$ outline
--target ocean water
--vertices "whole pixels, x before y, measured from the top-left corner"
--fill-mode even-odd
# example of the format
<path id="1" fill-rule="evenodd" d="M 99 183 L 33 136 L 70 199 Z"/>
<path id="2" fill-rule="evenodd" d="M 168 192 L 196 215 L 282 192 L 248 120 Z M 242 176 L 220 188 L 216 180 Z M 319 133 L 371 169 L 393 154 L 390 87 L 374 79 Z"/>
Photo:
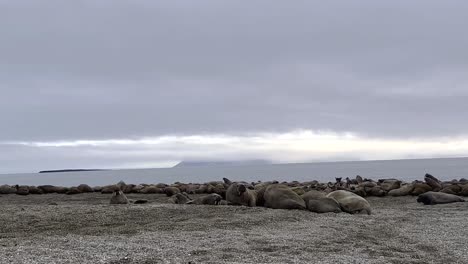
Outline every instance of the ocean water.
<path id="1" fill-rule="evenodd" d="M 322 162 L 318 163 L 283 164 L 263 165 L 227 166 L 212 166 L 147 169 L 136 169 L 103 171 L 81 172 L 52 173 L 42 174 L 37 173 L 21 174 L 0 174 L 0 184 L 40 185 L 49 184 L 63 186 L 74 186 L 84 183 L 94 186 L 106 185 L 116 183 L 122 180 L 127 183 L 173 183 L 178 181 L 188 183 L 201 183 L 211 181 L 220 180 L 224 177 L 234 180 L 253 181 L 266 181 L 270 180 L 287 181 L 304 181 L 317 180 L 321 182 L 334 181 L 334 177 L 353 177 L 360 175 L 366 178 L 376 179 L 387 178 L 396 178 L 407 181 L 422 180 L 426 172 L 430 173 L 442 180 L 448 180 L 464 178 L 468 178 L 468 158 L 446 158 L 440 159 L 395 160 L 387 161 Z"/>

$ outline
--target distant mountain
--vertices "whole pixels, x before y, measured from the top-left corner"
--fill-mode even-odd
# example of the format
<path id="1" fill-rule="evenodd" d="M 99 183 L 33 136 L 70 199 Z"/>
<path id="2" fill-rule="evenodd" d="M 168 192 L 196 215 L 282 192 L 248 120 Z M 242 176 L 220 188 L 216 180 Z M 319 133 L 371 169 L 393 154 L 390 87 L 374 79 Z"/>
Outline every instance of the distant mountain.
<path id="1" fill-rule="evenodd" d="M 265 160 L 242 160 L 240 161 L 183 161 L 174 166 L 173 168 L 190 167 L 195 167 L 214 166 L 231 166 L 252 165 L 258 165 L 273 164 L 269 161 Z"/>
<path id="2" fill-rule="evenodd" d="M 68 172 L 79 172 L 96 171 L 105 171 L 102 169 L 65 169 L 61 170 L 48 170 L 38 172 L 40 173 L 51 173 Z"/>

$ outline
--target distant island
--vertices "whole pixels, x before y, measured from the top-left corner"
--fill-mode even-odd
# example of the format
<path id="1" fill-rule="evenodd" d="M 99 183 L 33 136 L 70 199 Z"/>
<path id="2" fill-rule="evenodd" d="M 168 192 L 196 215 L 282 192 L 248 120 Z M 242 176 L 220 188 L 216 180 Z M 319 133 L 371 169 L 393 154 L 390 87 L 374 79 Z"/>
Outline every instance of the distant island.
<path id="1" fill-rule="evenodd" d="M 46 170 L 38 172 L 40 173 L 51 173 L 68 172 L 81 172 L 98 171 L 106 171 L 103 169 L 64 169 L 60 170 Z"/>
<path id="2" fill-rule="evenodd" d="M 240 161 L 183 161 L 175 165 L 173 168 L 190 167 L 194 167 L 213 166 L 230 166 L 251 165 L 263 165 L 272 164 L 272 162 L 265 160 L 242 160 Z"/>

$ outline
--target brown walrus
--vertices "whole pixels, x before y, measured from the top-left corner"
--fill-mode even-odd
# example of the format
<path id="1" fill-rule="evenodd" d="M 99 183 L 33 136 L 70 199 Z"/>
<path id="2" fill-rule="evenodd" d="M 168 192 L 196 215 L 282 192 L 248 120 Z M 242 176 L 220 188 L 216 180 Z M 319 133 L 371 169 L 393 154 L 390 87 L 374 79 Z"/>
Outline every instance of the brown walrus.
<path id="1" fill-rule="evenodd" d="M 431 187 L 433 191 L 437 192 L 441 190 L 442 188 L 441 182 L 436 178 L 433 176 L 429 174 L 426 174 L 424 178 L 425 182 Z"/>
<path id="2" fill-rule="evenodd" d="M 301 196 L 307 205 L 308 200 L 315 200 L 326 197 L 326 193 L 319 191 L 316 190 L 312 190 L 302 195 Z"/>
<path id="3" fill-rule="evenodd" d="M 328 212 L 338 213 L 342 212 L 341 208 L 339 204 L 335 199 L 327 197 L 322 197 L 324 198 L 315 199 L 311 199 L 306 202 L 307 205 L 307 209 L 312 212 L 321 213 L 330 213 Z"/>
<path id="4" fill-rule="evenodd" d="M 222 200 L 222 196 L 216 193 L 212 193 L 207 195 L 194 199 L 196 200 L 190 201 L 189 200 L 188 204 L 207 205 L 218 205 Z"/>
<path id="5" fill-rule="evenodd" d="M 419 195 L 432 190 L 432 187 L 425 183 L 419 181 L 415 181 L 413 184 L 414 188 L 411 194 L 414 195 Z"/>
<path id="6" fill-rule="evenodd" d="M 29 187 L 27 186 L 22 186 L 16 185 L 16 194 L 21 195 L 29 195 Z"/>
<path id="7" fill-rule="evenodd" d="M 167 187 L 165 188 L 164 189 L 164 193 L 169 197 L 173 196 L 174 194 L 181 193 L 181 191 L 176 187 Z"/>
<path id="8" fill-rule="evenodd" d="M 192 200 L 188 195 L 188 194 L 184 192 L 185 193 L 178 193 L 174 194 L 170 199 L 169 197 L 169 202 L 177 204 L 186 204 L 192 201 Z"/>
<path id="9" fill-rule="evenodd" d="M 396 189 L 394 189 L 388 192 L 388 195 L 391 196 L 397 197 L 398 196 L 404 196 L 408 195 L 412 193 L 414 189 L 414 185 L 411 183 L 407 184 L 402 184 L 400 188 Z"/>
<path id="10" fill-rule="evenodd" d="M 265 206 L 270 208 L 277 209 L 302 209 L 302 210 L 306 209 L 305 201 L 296 193 L 287 186 L 280 184 L 272 184 L 267 187 L 264 192 L 263 197 L 265 202 Z"/>
<path id="11" fill-rule="evenodd" d="M 438 192 L 434 192 L 430 191 L 425 193 L 418 196 L 417 201 L 417 202 L 422 203 L 426 205 L 445 204 L 448 203 L 460 202 L 464 202 L 466 201 L 462 198 L 456 195 Z"/>
<path id="12" fill-rule="evenodd" d="M 128 204 L 129 202 L 129 201 L 125 195 L 122 191 L 119 190 L 114 192 L 112 198 L 111 196 L 110 204 Z"/>
<path id="13" fill-rule="evenodd" d="M 17 189 L 13 187 L 8 185 L 4 185 L 0 186 L 0 194 L 12 194 L 16 193 Z"/>
<path id="14" fill-rule="evenodd" d="M 369 215 L 371 214 L 371 207 L 368 201 L 362 197 L 355 194 L 351 192 L 343 190 L 338 190 L 328 194 L 327 197 L 335 199 L 340 205 L 342 210 L 348 213 L 352 214 L 356 213 L 365 212 Z"/>
<path id="15" fill-rule="evenodd" d="M 257 192 L 253 190 L 247 188 L 245 184 L 241 183 L 234 182 L 229 186 L 226 192 L 226 199 L 230 204 L 235 205 L 240 205 L 253 207 L 256 206 L 257 202 Z"/>

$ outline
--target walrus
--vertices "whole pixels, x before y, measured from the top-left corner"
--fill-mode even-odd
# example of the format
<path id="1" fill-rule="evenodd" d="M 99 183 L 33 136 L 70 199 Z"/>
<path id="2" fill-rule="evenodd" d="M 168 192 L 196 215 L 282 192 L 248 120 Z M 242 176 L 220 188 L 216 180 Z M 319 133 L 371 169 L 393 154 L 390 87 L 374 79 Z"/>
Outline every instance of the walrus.
<path id="1" fill-rule="evenodd" d="M 400 188 L 396 189 L 394 189 L 388 192 L 388 195 L 391 196 L 397 197 L 400 196 L 404 196 L 408 195 L 412 193 L 414 189 L 414 185 L 411 183 L 407 184 L 402 184 Z"/>
<path id="2" fill-rule="evenodd" d="M 442 188 L 442 186 L 439 180 L 433 176 L 429 174 L 426 174 L 424 178 L 425 182 L 431 187 L 433 191 L 437 192 L 441 190 Z"/>
<path id="3" fill-rule="evenodd" d="M 42 194 L 45 192 L 41 191 L 43 190 L 35 186 L 28 186 L 29 192 L 31 194 Z"/>
<path id="4" fill-rule="evenodd" d="M 385 179 L 380 182 L 380 188 L 386 192 L 388 192 L 392 190 L 400 188 L 401 182 L 401 181 L 394 179 Z"/>
<path id="5" fill-rule="evenodd" d="M 456 195 L 438 192 L 434 192 L 430 191 L 425 193 L 418 196 L 417 201 L 418 203 L 422 203 L 426 205 L 444 204 L 449 203 L 460 202 L 464 202 L 466 201 L 462 198 Z"/>
<path id="6" fill-rule="evenodd" d="M 16 194 L 21 195 L 29 195 L 29 187 L 27 186 L 22 186 L 16 185 Z"/>
<path id="7" fill-rule="evenodd" d="M 110 204 L 128 204 L 129 202 L 129 201 L 125 195 L 121 190 L 119 190 L 114 192 L 112 198 L 111 196 Z"/>
<path id="8" fill-rule="evenodd" d="M 249 206 L 252 207 L 256 206 L 257 202 L 257 192 L 254 190 L 249 189 L 242 183 L 233 182 L 228 188 L 226 192 L 226 199 L 230 204 L 235 205 Z"/>
<path id="9" fill-rule="evenodd" d="M 181 191 L 176 187 L 167 187 L 165 188 L 164 189 L 164 193 L 169 197 L 173 196 L 174 194 L 181 193 Z"/>
<path id="10" fill-rule="evenodd" d="M 220 205 L 229 205 L 229 202 L 226 200 L 222 200 L 217 204 Z"/>
<path id="11" fill-rule="evenodd" d="M 71 187 L 67 192 L 66 194 L 69 195 L 81 194 L 82 192 L 76 187 Z"/>
<path id="12" fill-rule="evenodd" d="M 366 194 L 367 196 L 371 196 L 382 197 L 386 195 L 387 193 L 387 191 L 383 190 L 384 189 L 378 186 L 373 186 L 375 187 L 369 188 L 370 189 L 365 188 Z M 355 193 L 357 194 L 359 195 L 359 193 Z M 361 195 L 360 195 L 360 196 L 365 197 Z"/>
<path id="13" fill-rule="evenodd" d="M 101 189 L 101 193 L 103 194 L 107 194 L 114 193 L 121 190 L 119 186 L 117 185 L 107 185 L 109 186 L 105 186 Z"/>
<path id="14" fill-rule="evenodd" d="M 170 199 L 169 197 L 169 202 L 177 204 L 186 204 L 193 200 L 188 196 L 188 194 L 184 192 L 185 193 L 178 193 L 174 194 Z"/>
<path id="15" fill-rule="evenodd" d="M 222 200 L 222 196 L 218 194 L 214 193 L 213 193 L 197 198 L 194 200 L 187 202 L 187 204 L 206 205 L 218 205 Z"/>
<path id="16" fill-rule="evenodd" d="M 302 195 L 306 193 L 306 192 L 303 187 L 295 187 L 291 188 L 293 191 L 299 195 Z"/>
<path id="17" fill-rule="evenodd" d="M 263 196 L 265 203 L 265 207 L 276 209 L 302 209 L 302 210 L 306 209 L 305 201 L 296 193 L 287 186 L 280 184 L 274 184 L 267 187 L 264 192 Z"/>
<path id="18" fill-rule="evenodd" d="M 148 203 L 148 200 L 144 199 L 139 199 L 132 202 L 135 204 L 144 204 Z"/>
<path id="19" fill-rule="evenodd" d="M 13 187 L 8 185 L 4 185 L 0 186 L 0 194 L 12 194 L 16 193 L 17 189 Z"/>
<path id="20" fill-rule="evenodd" d="M 85 184 L 81 184 L 77 186 L 77 189 L 83 193 L 89 193 L 94 192 L 94 191 L 89 185 Z"/>
<path id="21" fill-rule="evenodd" d="M 468 196 L 468 184 L 464 184 L 466 185 L 461 186 L 461 190 L 459 194 L 463 196 Z"/>
<path id="22" fill-rule="evenodd" d="M 316 200 L 321 198 L 325 198 L 326 196 L 327 195 L 323 192 L 315 190 L 312 190 L 308 192 L 302 195 L 301 195 L 307 206 L 308 200 Z"/>
<path id="23" fill-rule="evenodd" d="M 139 190 L 140 193 L 145 194 L 155 194 L 164 193 L 164 190 L 153 185 L 148 185 L 150 186 L 146 186 Z"/>
<path id="24" fill-rule="evenodd" d="M 314 199 L 310 199 L 307 203 L 306 201 L 307 207 L 307 209 L 312 212 L 319 213 L 330 213 L 328 212 L 338 213 L 342 212 L 341 208 L 339 204 L 335 199 L 327 197 L 322 197 L 324 198 Z"/>
<path id="25" fill-rule="evenodd" d="M 343 190 L 338 190 L 328 194 L 327 197 L 335 199 L 340 205 L 342 210 L 348 213 L 353 214 L 362 212 L 366 212 L 369 216 L 371 213 L 371 207 L 368 201 L 362 197 L 355 194 L 351 192 Z"/>
<path id="26" fill-rule="evenodd" d="M 421 181 L 417 181 L 413 183 L 414 188 L 411 194 L 414 195 L 418 195 L 422 194 L 426 192 L 432 191 L 432 187 L 430 186 L 426 183 L 420 182 Z"/>
<path id="27" fill-rule="evenodd" d="M 457 194 L 461 192 L 462 188 L 458 185 L 456 184 L 448 184 L 450 185 L 445 185 L 440 192 L 451 194 L 457 195 Z"/>

